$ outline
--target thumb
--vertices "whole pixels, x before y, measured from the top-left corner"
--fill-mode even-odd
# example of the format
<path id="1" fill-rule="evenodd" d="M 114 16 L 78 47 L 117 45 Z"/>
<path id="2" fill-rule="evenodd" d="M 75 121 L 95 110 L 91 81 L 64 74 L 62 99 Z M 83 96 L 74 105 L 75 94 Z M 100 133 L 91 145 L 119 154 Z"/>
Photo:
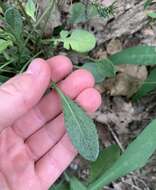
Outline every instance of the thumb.
<path id="1" fill-rule="evenodd" d="M 35 59 L 30 65 L 25 73 L 16 76 L 5 83 L 1 86 L 0 87 L 0 132 L 6 127 L 10 126 L 11 125 L 21 116 L 34 106 L 40 99 L 42 97 L 48 86 L 50 81 L 50 68 L 47 63 L 47 62 L 41 59 Z"/>

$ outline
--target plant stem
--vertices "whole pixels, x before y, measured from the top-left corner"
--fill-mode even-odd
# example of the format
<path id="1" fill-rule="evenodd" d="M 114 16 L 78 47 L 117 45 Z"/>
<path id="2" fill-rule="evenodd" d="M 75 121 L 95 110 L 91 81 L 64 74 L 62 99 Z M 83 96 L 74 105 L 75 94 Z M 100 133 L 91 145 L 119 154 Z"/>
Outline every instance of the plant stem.
<path id="1" fill-rule="evenodd" d="M 1 66 L 0 65 L 0 70 L 12 63 L 14 60 L 11 60 L 7 62 Z"/>
<path id="2" fill-rule="evenodd" d="M 37 28 L 41 22 L 45 17 L 48 13 L 50 9 L 54 6 L 55 2 L 55 0 L 52 0 L 51 4 L 49 6 L 48 5 L 46 9 L 41 16 L 35 25 L 34 28 Z"/>
<path id="3" fill-rule="evenodd" d="M 42 50 L 36 54 L 30 59 L 28 60 L 19 72 L 19 73 L 23 73 L 32 60 L 34 59 L 42 53 Z"/>
<path id="4" fill-rule="evenodd" d="M 31 36 L 35 30 L 39 25 L 41 22 L 45 17 L 51 8 L 52 7 L 54 6 L 55 2 L 55 0 L 52 0 L 52 4 L 51 2 L 50 6 L 47 6 L 46 10 L 45 10 L 39 19 L 34 26 L 32 30 L 29 34 L 26 40 L 25 41 L 24 46 L 26 46 L 28 42 L 31 37 Z"/>
<path id="5" fill-rule="evenodd" d="M 20 0 L 16 0 L 18 4 L 21 9 L 21 10 L 25 17 L 28 23 L 32 26 L 32 24 L 29 17 L 25 11 L 25 10 Z"/>

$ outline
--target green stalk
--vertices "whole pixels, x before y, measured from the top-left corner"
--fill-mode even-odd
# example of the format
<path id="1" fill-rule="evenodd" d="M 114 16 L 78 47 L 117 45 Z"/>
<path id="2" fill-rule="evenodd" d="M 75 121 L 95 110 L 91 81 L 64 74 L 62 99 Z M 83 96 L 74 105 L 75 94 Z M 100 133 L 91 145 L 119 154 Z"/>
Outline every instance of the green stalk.
<path id="1" fill-rule="evenodd" d="M 19 72 L 19 73 L 23 73 L 32 60 L 39 56 L 42 52 L 42 50 L 36 54 L 30 59 L 28 60 Z"/>
<path id="2" fill-rule="evenodd" d="M 24 46 L 26 46 L 28 42 L 31 37 L 31 36 L 35 30 L 40 24 L 41 22 L 45 17 L 48 13 L 50 9 L 51 10 L 52 9 L 55 3 L 55 0 L 52 0 L 51 4 L 49 6 L 48 5 L 46 9 L 41 16 L 34 26 L 34 27 L 30 33 L 29 34 L 26 40 L 25 41 Z"/>

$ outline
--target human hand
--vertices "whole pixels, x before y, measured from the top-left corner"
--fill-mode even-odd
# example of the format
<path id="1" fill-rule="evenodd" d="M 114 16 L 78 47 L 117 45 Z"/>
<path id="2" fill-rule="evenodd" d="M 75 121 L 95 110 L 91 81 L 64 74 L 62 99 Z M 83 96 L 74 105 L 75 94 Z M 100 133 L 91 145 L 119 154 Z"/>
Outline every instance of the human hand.
<path id="1" fill-rule="evenodd" d="M 84 70 L 79 70 L 72 72 L 72 65 L 69 59 L 63 56 L 57 56 L 45 61 L 39 58 L 33 61 L 26 72 L 13 78 L 1 86 L 0 87 L 0 189 L 5 190 L 47 190 L 55 181 L 67 167 L 77 154 L 77 152 L 71 143 L 64 127 L 63 115 L 61 112 L 61 105 L 59 97 L 55 91 L 50 92 L 44 96 L 43 96 L 49 85 L 51 80 L 59 83 L 59 86 L 65 94 L 76 100 L 87 112 L 94 112 L 99 106 L 101 102 L 101 98 L 98 92 L 93 88 L 94 84 L 94 80 L 91 74 Z"/>

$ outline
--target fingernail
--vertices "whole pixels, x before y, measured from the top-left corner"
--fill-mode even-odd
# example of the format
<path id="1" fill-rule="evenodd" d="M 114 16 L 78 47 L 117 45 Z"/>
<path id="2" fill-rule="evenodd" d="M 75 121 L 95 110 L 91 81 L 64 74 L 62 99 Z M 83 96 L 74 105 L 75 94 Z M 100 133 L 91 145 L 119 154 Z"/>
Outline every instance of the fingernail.
<path id="1" fill-rule="evenodd" d="M 36 59 L 32 61 L 27 70 L 26 73 L 35 75 L 39 75 L 41 71 L 41 66 L 40 61 L 39 61 Z"/>

